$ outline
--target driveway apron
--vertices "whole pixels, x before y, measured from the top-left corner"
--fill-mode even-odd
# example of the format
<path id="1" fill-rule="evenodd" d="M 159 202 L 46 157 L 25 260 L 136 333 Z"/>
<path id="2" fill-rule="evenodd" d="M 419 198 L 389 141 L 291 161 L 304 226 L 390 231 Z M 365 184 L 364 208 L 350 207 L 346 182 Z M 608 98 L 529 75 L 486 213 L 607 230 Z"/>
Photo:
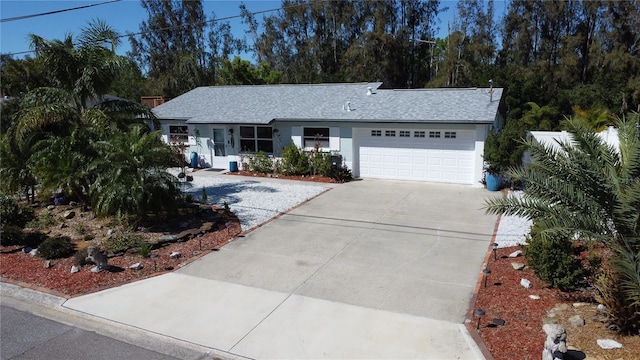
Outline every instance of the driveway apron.
<path id="1" fill-rule="evenodd" d="M 482 201 L 490 195 L 485 190 L 468 186 L 366 179 L 340 185 L 237 239 L 221 249 L 206 256 L 175 272 L 66 301 L 66 307 L 208 347 L 251 358 L 438 358 L 475 359 L 483 357 L 462 324 L 495 226 L 496 217 L 484 214 Z"/>

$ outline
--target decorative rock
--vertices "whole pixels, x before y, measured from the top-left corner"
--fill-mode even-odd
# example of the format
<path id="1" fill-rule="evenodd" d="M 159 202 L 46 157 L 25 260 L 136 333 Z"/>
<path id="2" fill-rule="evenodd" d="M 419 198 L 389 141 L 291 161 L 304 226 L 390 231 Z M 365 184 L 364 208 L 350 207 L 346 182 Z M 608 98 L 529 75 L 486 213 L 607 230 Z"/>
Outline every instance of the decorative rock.
<path id="1" fill-rule="evenodd" d="M 591 304 L 584 302 L 577 302 L 572 304 L 574 308 L 582 307 L 583 306 L 587 306 Z"/>
<path id="2" fill-rule="evenodd" d="M 202 232 L 208 232 L 212 230 L 215 224 L 216 223 L 210 222 L 206 222 L 201 225 L 200 230 Z"/>
<path id="3" fill-rule="evenodd" d="M 79 272 L 79 270 L 78 266 L 74 266 L 76 265 L 72 266 L 70 273 L 71 271 L 71 273 L 75 273 Z"/>
<path id="4" fill-rule="evenodd" d="M 60 229 L 67 228 L 68 226 L 67 224 L 63 222 L 64 223 L 61 223 L 59 227 Z"/>
<path id="5" fill-rule="evenodd" d="M 43 266 L 46 270 L 47 269 L 51 267 L 51 261 L 49 260 L 45 260 Z"/>
<path id="6" fill-rule="evenodd" d="M 181 257 L 181 254 L 179 252 L 175 252 L 175 251 L 171 253 L 170 256 L 173 259 L 177 259 Z"/>
<path id="7" fill-rule="evenodd" d="M 568 323 L 573 327 L 580 327 L 585 325 L 585 321 L 583 317 L 580 315 L 577 315 L 573 316 L 568 319 Z"/>
<path id="8" fill-rule="evenodd" d="M 550 324 L 558 324 L 559 322 L 558 320 L 552 317 L 546 317 L 542 319 L 542 321 L 543 325 Z"/>
<path id="9" fill-rule="evenodd" d="M 520 285 L 526 288 L 531 288 L 531 286 L 532 286 L 530 281 L 526 279 L 522 278 L 520 282 Z"/>
<path id="10" fill-rule="evenodd" d="M 195 257 L 195 255 L 199 255 L 201 252 L 202 251 L 196 250 L 192 253 Z"/>
<path id="11" fill-rule="evenodd" d="M 569 309 L 570 308 L 568 304 L 564 303 L 557 303 L 554 308 L 554 310 L 559 311 L 565 311 Z"/>
<path id="12" fill-rule="evenodd" d="M 605 312 L 607 310 L 606 306 L 602 304 L 598 304 L 597 309 L 598 311 Z"/>
<path id="13" fill-rule="evenodd" d="M 55 209 L 55 205 L 49 205 L 48 207 L 47 205 L 47 210 L 48 210 L 50 211 Z"/>
<path id="14" fill-rule="evenodd" d="M 514 258 L 522 255 L 522 250 L 518 250 L 514 252 L 509 255 L 510 258 Z"/>
<path id="15" fill-rule="evenodd" d="M 511 264 L 514 270 L 523 270 L 526 266 L 525 264 L 517 262 L 512 262 Z"/>
<path id="16" fill-rule="evenodd" d="M 37 255 L 38 251 L 38 249 L 32 249 L 29 253 L 30 255 L 35 256 Z"/>
<path id="17" fill-rule="evenodd" d="M 542 328 L 546 335 L 546 339 L 544 344 L 544 348 L 542 352 L 542 360 L 548 360 L 563 359 L 564 355 L 567 351 L 566 339 L 567 337 L 565 328 L 559 324 L 544 324 Z"/>
<path id="18" fill-rule="evenodd" d="M 163 235 L 158 238 L 158 243 L 173 242 L 177 241 L 178 240 L 176 236 L 172 235 Z"/>
<path id="19" fill-rule="evenodd" d="M 623 345 L 616 341 L 611 339 L 599 339 L 598 338 L 597 343 L 601 348 L 605 349 L 610 350 L 610 349 L 623 348 Z"/>
<path id="20" fill-rule="evenodd" d="M 68 211 L 63 214 L 63 218 L 67 219 L 71 219 L 75 217 L 76 214 L 75 211 Z"/>
<path id="21" fill-rule="evenodd" d="M 95 266 L 89 270 L 93 273 L 98 273 L 102 271 L 102 270 L 99 266 Z"/>
<path id="22" fill-rule="evenodd" d="M 539 300 L 540 298 L 540 296 L 536 295 L 529 295 L 528 297 L 531 299 L 535 300 Z"/>
<path id="23" fill-rule="evenodd" d="M 140 262 L 133 264 L 128 268 L 135 270 L 140 270 L 144 267 L 143 266 Z"/>
<path id="24" fill-rule="evenodd" d="M 114 232 L 114 230 L 112 229 L 108 229 L 107 232 L 107 236 L 111 236 Z"/>

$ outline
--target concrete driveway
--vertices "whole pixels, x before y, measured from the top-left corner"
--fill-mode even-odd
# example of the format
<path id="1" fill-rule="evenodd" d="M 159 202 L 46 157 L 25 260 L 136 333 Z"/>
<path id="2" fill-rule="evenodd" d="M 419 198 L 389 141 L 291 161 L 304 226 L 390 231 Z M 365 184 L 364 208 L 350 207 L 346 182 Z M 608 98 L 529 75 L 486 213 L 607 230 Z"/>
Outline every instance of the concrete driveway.
<path id="1" fill-rule="evenodd" d="M 484 190 L 467 186 L 376 180 L 363 180 L 340 185 L 176 272 L 67 301 L 66 307 L 235 355 L 252 358 L 421 358 L 460 359 L 483 358 L 462 324 L 494 229 L 496 217 L 483 214 L 482 200 L 490 194 Z"/>

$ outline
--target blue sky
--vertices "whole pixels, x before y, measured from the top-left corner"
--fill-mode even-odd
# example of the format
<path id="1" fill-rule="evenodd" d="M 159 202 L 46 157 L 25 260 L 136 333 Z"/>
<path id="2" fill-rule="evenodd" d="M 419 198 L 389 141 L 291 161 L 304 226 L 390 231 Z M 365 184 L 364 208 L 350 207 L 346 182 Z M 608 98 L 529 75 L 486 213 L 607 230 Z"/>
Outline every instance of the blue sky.
<path id="1" fill-rule="evenodd" d="M 138 0 L 125 0 L 118 2 L 110 3 L 93 7 L 9 22 L 0 22 L 0 53 L 17 53 L 29 50 L 27 35 L 33 33 L 48 39 L 63 39 L 66 33 L 70 33 L 77 36 L 90 20 L 99 18 L 105 20 L 107 24 L 122 34 L 129 32 L 138 32 L 140 23 L 147 18 L 147 12 L 143 9 Z M 0 5 L 0 17 L 4 19 L 52 11 L 105 2 L 107 0 L 66 1 L 41 0 L 1 0 Z M 204 10 L 208 17 L 214 12 L 218 18 L 239 15 L 239 9 L 240 1 L 222 0 L 204 0 Z M 439 17 L 441 21 L 439 25 L 442 37 L 446 36 L 447 24 L 455 10 L 456 0 L 443 0 L 440 7 L 449 7 L 449 11 Z M 256 12 L 280 7 L 281 1 L 250 1 L 243 1 L 251 12 Z M 247 26 L 242 24 L 239 19 L 230 19 L 232 30 L 236 36 L 242 37 Z M 129 48 L 128 40 L 124 37 L 122 43 L 117 53 L 124 55 Z M 503 4 L 497 4 L 496 9 L 500 16 Z M 262 19 L 262 15 L 257 15 L 257 19 Z M 25 55 L 15 55 L 16 59 Z"/>

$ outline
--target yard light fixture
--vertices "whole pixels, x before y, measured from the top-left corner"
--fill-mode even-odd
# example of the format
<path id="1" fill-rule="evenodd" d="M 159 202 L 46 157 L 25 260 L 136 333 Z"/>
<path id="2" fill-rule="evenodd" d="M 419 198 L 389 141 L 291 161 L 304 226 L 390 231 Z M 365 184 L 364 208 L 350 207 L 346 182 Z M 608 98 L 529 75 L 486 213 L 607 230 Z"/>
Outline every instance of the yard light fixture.
<path id="1" fill-rule="evenodd" d="M 497 261 L 497 255 L 498 243 L 495 242 L 491 244 L 492 246 L 492 248 L 494 256 L 494 261 Z"/>
<path id="2" fill-rule="evenodd" d="M 490 273 L 491 275 L 491 270 L 487 268 L 486 267 L 483 271 L 484 277 L 484 288 L 488 287 L 487 286 L 487 280 Z"/>
<path id="3" fill-rule="evenodd" d="M 476 309 L 474 312 L 474 313 L 478 319 L 477 322 L 476 329 L 478 330 L 480 326 L 480 321 L 482 316 L 483 317 L 485 315 L 485 311 L 481 309 Z"/>

